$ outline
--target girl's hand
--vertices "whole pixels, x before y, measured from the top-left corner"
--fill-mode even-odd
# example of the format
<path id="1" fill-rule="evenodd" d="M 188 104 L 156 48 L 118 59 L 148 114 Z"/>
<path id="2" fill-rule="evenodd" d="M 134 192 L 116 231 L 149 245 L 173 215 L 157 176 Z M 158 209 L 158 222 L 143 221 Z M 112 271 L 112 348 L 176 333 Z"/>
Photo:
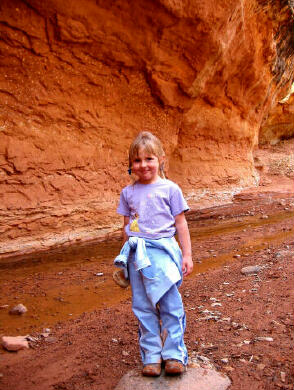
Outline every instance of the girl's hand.
<path id="1" fill-rule="evenodd" d="M 181 245 L 182 253 L 182 261 L 183 259 L 182 266 L 183 276 L 187 276 L 188 275 L 192 272 L 193 268 L 193 266 L 191 244 L 190 236 L 186 219 L 184 213 L 185 212 L 183 212 L 176 216 L 175 217 L 175 223 L 178 236 Z"/>
<path id="2" fill-rule="evenodd" d="M 182 267 L 183 276 L 187 276 L 192 273 L 193 267 L 193 263 L 192 258 L 189 254 L 188 256 L 183 256 L 183 260 Z"/>

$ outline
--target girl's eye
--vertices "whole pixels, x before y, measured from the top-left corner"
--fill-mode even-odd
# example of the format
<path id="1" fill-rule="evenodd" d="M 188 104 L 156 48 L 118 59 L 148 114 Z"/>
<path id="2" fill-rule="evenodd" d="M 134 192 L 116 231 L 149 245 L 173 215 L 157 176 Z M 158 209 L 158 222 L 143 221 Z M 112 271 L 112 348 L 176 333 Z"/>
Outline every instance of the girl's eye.
<path id="1" fill-rule="evenodd" d="M 154 160 L 154 158 L 152 157 L 148 157 L 147 160 L 150 161 Z"/>
<path id="2" fill-rule="evenodd" d="M 134 161 L 135 163 L 139 163 L 140 161 L 140 159 L 135 159 Z"/>

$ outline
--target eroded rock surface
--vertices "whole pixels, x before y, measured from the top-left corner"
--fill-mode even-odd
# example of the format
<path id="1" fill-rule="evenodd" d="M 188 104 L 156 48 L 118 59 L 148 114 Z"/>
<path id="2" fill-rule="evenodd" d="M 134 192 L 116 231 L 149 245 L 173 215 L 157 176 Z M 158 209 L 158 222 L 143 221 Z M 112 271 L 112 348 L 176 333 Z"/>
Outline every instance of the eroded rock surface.
<path id="1" fill-rule="evenodd" d="M 216 202 L 220 202 L 245 187 L 256 185 L 258 181 L 252 158 L 252 150 L 257 141 L 260 124 L 275 100 L 284 96 L 291 81 L 292 53 L 286 50 L 281 32 L 291 19 L 291 7 L 264 1 L 228 2 L 217 1 L 204 3 L 198 0 L 174 1 L 164 0 L 151 2 L 146 0 L 109 2 L 88 0 L 84 2 L 51 0 L 2 0 L 0 7 L 0 58 L 1 74 L 0 97 L 0 210 L 1 256 L 26 252 L 86 239 L 101 237 L 118 228 L 120 221 L 115 211 L 120 189 L 128 183 L 127 166 L 127 148 L 139 130 L 151 130 L 163 140 L 169 162 L 168 175 L 182 186 L 190 204 L 211 193 L 216 195 Z"/>

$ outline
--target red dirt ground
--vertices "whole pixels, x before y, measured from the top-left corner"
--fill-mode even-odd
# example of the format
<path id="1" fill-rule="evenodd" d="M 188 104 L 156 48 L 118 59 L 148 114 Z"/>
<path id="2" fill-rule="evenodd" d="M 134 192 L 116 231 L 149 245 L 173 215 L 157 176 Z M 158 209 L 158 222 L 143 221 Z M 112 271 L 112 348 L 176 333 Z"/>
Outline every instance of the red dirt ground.
<path id="1" fill-rule="evenodd" d="M 230 377 L 232 390 L 256 390 L 293 389 L 294 382 L 293 367 L 293 303 L 294 299 L 293 284 L 294 275 L 293 262 L 294 239 L 293 232 L 294 204 L 293 185 L 293 167 L 289 157 L 293 141 L 279 144 L 273 151 L 271 147 L 265 147 L 257 152 L 256 159 L 261 175 L 261 186 L 257 189 L 249 190 L 235 197 L 234 202 L 225 206 L 191 212 L 188 217 L 193 243 L 193 255 L 195 271 L 184 282 L 181 288 L 187 315 L 187 328 L 185 338 L 191 360 L 200 362 L 205 357 L 210 360 L 199 364 L 209 364 Z M 0 390 L 112 390 L 125 372 L 141 365 L 137 342 L 137 323 L 131 311 L 130 296 L 122 289 L 123 302 L 84 312 L 75 318 L 60 322 L 51 327 L 50 336 L 31 343 L 31 349 L 14 353 L 3 351 L 0 355 Z M 25 286 L 23 279 L 9 280 L 3 290 L 0 304 Z M 79 270 L 67 268 L 58 276 L 58 282 L 66 285 L 81 277 Z M 29 284 L 29 289 L 45 289 L 53 275 L 49 272 L 38 275 L 38 286 Z M 241 272 L 242 267 L 258 264 L 262 268 L 257 275 L 244 276 Z M 112 264 L 104 264 L 102 270 L 107 278 L 111 279 Z M 88 265 L 90 271 L 95 269 L 92 263 Z M 269 341 L 257 338 L 267 337 Z M 214 302 L 222 305 L 212 306 Z"/>

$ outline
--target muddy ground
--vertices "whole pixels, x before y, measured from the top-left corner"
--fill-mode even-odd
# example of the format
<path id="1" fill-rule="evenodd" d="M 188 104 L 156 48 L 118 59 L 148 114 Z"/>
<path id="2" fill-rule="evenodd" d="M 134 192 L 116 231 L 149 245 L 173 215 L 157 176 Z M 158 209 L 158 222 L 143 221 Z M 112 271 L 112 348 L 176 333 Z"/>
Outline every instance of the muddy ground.
<path id="1" fill-rule="evenodd" d="M 293 290 L 294 272 L 293 264 L 294 242 L 293 228 L 294 212 L 293 173 L 293 157 L 289 148 L 293 146 L 293 141 L 279 144 L 275 148 L 265 147 L 256 153 L 256 163 L 261 175 L 260 186 L 237 195 L 232 203 L 224 206 L 192 211 L 188 216 L 193 245 L 194 273 L 184 280 L 181 290 L 187 314 L 187 328 L 185 338 L 191 360 L 201 365 L 211 366 L 231 377 L 231 390 L 284 389 L 293 389 L 294 382 L 293 361 L 293 312 L 294 294 Z M 30 334 L 36 338 L 30 342 L 30 349 L 13 353 L 2 350 L 0 354 L 0 390 L 112 390 L 125 372 L 141 365 L 137 341 L 137 323 L 131 311 L 130 291 L 121 289 L 113 284 L 111 277 L 113 270 L 112 257 L 119 247 L 119 242 L 114 241 L 106 246 L 88 246 L 65 252 L 61 251 L 48 255 L 32 256 L 26 259 L 2 263 L 1 292 L 0 305 L 10 305 L 0 310 L 0 335 Z M 8 311 L 15 303 L 24 303 L 29 309 L 23 317 L 9 316 Z M 243 275 L 240 270 L 247 265 L 260 265 L 260 271 L 254 275 Z M 44 328 L 50 328 L 50 334 L 41 336 Z"/>

